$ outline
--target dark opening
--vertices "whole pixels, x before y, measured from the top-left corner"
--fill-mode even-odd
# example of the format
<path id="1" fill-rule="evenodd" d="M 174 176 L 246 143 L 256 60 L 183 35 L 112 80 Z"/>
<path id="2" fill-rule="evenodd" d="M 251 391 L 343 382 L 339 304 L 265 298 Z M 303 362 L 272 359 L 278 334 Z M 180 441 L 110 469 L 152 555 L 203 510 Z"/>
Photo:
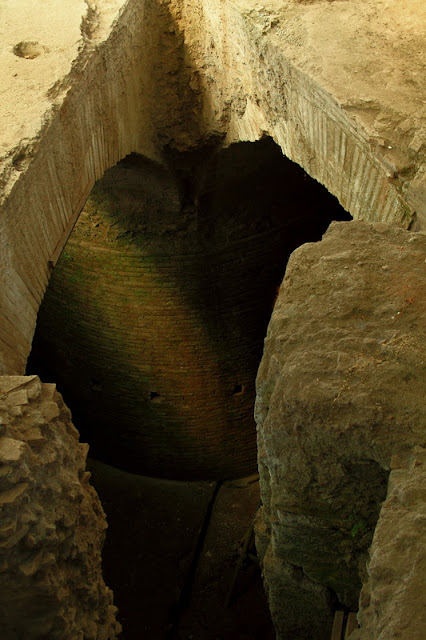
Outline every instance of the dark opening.
<path id="1" fill-rule="evenodd" d="M 290 253 L 302 243 L 320 240 L 332 220 L 351 220 L 335 198 L 286 157 L 270 138 L 254 143 L 240 143 L 218 152 L 210 147 L 186 154 L 171 153 L 167 169 L 134 154 L 124 159 L 97 183 L 54 272 L 40 311 L 27 372 L 56 383 L 71 411 L 82 440 L 90 443 L 92 478 L 110 522 L 103 559 L 106 582 L 113 588 L 126 640 L 178 638 L 268 640 L 275 638 L 250 536 L 253 519 L 259 504 L 258 483 L 250 475 L 256 473 L 256 431 L 253 416 L 256 374 L 271 313 Z"/>
<path id="2" fill-rule="evenodd" d="M 290 253 L 302 243 L 320 240 L 331 221 L 351 219 L 334 197 L 285 156 L 270 138 L 254 143 L 240 143 L 218 152 L 210 147 L 185 154 L 170 153 L 167 169 L 134 154 L 110 169 L 96 185 L 53 274 L 40 311 L 27 372 L 40 374 L 45 381 L 55 381 L 71 409 L 76 426 L 96 458 L 134 473 L 179 479 L 223 479 L 247 475 L 256 471 L 256 436 L 253 415 L 256 373 L 261 357 L 266 329 Z M 162 388 L 161 402 L 157 401 L 156 388 Z M 238 405 L 231 398 L 241 396 Z"/>
<path id="3" fill-rule="evenodd" d="M 95 392 L 99 392 L 102 391 L 102 386 L 99 380 L 93 379 L 91 380 L 90 381 L 90 386 L 91 390 Z"/>

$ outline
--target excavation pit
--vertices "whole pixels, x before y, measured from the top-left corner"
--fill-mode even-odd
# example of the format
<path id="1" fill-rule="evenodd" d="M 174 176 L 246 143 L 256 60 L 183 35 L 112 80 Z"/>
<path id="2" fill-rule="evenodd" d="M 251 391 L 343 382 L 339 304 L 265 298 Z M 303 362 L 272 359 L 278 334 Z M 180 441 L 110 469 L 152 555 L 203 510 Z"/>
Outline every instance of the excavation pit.
<path id="1" fill-rule="evenodd" d="M 256 471 L 256 443 L 253 413 L 256 373 L 261 357 L 266 329 L 290 253 L 303 242 L 319 241 L 331 221 L 351 219 L 334 197 L 287 158 L 269 137 L 255 143 L 239 143 L 221 151 L 210 147 L 186 154 L 170 153 L 167 166 L 160 166 L 138 155 L 131 155 L 107 172 L 94 189 L 52 275 L 39 315 L 27 373 L 37 372 L 45 381 L 55 381 L 72 411 L 74 422 L 97 459 L 133 473 L 179 480 L 221 480 L 249 475 Z"/>

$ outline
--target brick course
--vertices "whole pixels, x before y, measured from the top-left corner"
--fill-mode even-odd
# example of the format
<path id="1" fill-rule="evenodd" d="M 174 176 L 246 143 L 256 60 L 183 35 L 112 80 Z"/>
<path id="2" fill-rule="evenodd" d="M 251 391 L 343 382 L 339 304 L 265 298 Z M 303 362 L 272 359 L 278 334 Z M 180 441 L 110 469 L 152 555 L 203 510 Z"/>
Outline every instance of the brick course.
<path id="1" fill-rule="evenodd" d="M 303 170 L 294 168 L 270 142 L 230 151 L 228 159 L 211 169 L 212 190 L 202 195 L 199 205 L 185 204 L 170 173 L 143 159 L 126 160 L 108 173 L 93 192 L 54 272 L 40 312 L 33 356 L 33 370 L 58 383 L 83 438 L 91 444 L 93 454 L 106 461 L 138 473 L 164 477 L 210 479 L 242 476 L 256 471 L 256 444 L 253 411 L 255 392 L 254 383 L 272 307 L 289 253 L 306 235 L 306 226 L 318 206 L 318 197 L 312 210 L 300 210 L 303 193 L 295 199 L 293 191 L 303 179 Z M 215 186 L 215 173 L 223 172 Z"/>

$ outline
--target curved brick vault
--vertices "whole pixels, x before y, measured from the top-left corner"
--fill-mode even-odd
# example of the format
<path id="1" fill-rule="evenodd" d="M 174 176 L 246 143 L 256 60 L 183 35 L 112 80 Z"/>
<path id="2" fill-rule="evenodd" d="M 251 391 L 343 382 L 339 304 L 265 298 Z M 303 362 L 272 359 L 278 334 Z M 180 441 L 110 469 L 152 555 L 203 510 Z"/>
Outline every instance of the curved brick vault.
<path id="1" fill-rule="evenodd" d="M 330 193 L 287 158 L 269 137 L 255 143 L 236 143 L 219 152 L 204 149 L 199 153 L 173 153 L 169 169 L 133 154 L 105 173 L 92 192 L 54 271 L 40 309 L 27 372 L 36 371 L 44 381 L 55 381 L 73 415 L 74 422 L 95 457 L 125 469 L 146 475 L 186 479 L 243 477 L 256 471 L 256 445 L 254 417 L 255 380 L 270 316 L 289 254 L 303 242 L 319 241 L 331 221 L 351 218 Z"/>
<path id="2" fill-rule="evenodd" d="M 419 98 L 421 75 L 422 4 L 414 1 L 401 12 L 396 1 L 379 8 L 367 2 L 328 3 L 270 2 L 260 6 L 253 2 L 219 3 L 203 0 L 149 3 L 137 0 L 107 2 L 88 0 L 71 20 L 73 26 L 79 25 L 79 38 L 69 45 L 67 74 L 58 72 L 59 46 L 47 46 L 37 59 L 17 58 L 13 44 L 26 37 L 10 9 L 6 23 L 10 31 L 4 50 L 6 87 L 16 108 L 4 107 L 5 147 L 1 165 L 2 196 L 0 218 L 1 301 L 0 310 L 0 370 L 6 374 L 22 373 L 29 353 L 38 309 L 53 266 L 95 181 L 111 166 L 133 151 L 162 162 L 164 148 L 191 149 L 214 139 L 225 146 L 237 140 L 255 140 L 268 133 L 287 155 L 334 194 L 354 218 L 389 221 L 405 227 L 424 217 L 424 187 L 422 134 L 424 105 Z M 34 17 L 33 35 L 49 40 L 48 27 L 39 28 Z M 372 74 L 363 65 L 370 54 L 373 46 L 376 56 Z M 403 81 L 405 52 L 411 52 L 409 79 Z M 387 68 L 397 79 L 397 90 L 384 78 Z M 37 68 L 43 80 L 31 85 L 32 70 Z M 34 102 L 28 99 L 29 86 L 34 86 Z M 55 8 L 52 0 L 43 9 Z"/>

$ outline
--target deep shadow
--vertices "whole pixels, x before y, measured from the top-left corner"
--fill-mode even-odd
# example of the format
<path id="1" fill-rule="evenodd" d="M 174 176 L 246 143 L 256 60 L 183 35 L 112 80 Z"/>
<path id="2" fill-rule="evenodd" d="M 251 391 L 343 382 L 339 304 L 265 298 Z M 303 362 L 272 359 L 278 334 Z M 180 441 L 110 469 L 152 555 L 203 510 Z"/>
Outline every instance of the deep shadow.
<path id="1" fill-rule="evenodd" d="M 134 154 L 123 160 L 97 183 L 54 273 L 42 305 L 27 371 L 57 384 L 71 410 L 82 440 L 89 442 L 92 457 L 134 473 L 178 479 L 222 479 L 246 475 L 256 470 L 256 444 L 253 411 L 255 392 L 254 383 L 268 323 L 290 253 L 304 242 L 319 241 L 332 220 L 350 220 L 335 198 L 285 157 L 270 138 L 254 143 L 239 143 L 219 152 L 212 145 L 184 155 L 170 150 L 165 168 Z M 212 640 L 221 635 L 228 640 L 271 640 L 274 636 L 257 565 L 243 565 L 229 609 L 223 605 L 232 578 L 241 540 L 257 506 L 258 494 L 245 497 L 231 486 L 222 497 L 196 568 L 193 554 L 212 488 L 204 483 L 170 483 L 131 475 L 92 461 L 93 481 L 107 513 L 110 526 L 103 555 L 106 582 L 114 589 L 126 640 L 148 637 L 161 640 L 173 632 L 176 637 Z M 194 591 L 187 586 L 192 566 Z"/>
<path id="2" fill-rule="evenodd" d="M 169 152 L 167 169 L 133 154 L 108 171 L 96 186 L 54 272 L 40 312 L 27 373 L 38 372 L 45 381 L 56 381 L 72 411 L 83 439 L 90 442 L 92 455 L 110 464 L 144 475 L 186 479 L 221 479 L 246 475 L 256 470 L 256 447 L 253 411 L 255 393 L 254 382 L 270 315 L 289 255 L 299 244 L 319 240 L 331 221 L 351 219 L 334 197 L 287 158 L 270 138 L 254 143 L 239 143 L 219 152 L 210 146 L 187 154 Z"/>

